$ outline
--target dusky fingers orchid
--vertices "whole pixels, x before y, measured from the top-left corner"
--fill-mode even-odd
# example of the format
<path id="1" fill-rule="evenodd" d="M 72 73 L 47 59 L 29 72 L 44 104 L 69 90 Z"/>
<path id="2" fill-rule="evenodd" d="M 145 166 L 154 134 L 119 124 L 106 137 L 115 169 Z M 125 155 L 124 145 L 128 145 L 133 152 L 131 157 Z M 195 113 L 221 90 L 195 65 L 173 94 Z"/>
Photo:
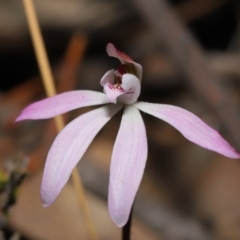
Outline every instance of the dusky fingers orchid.
<path id="1" fill-rule="evenodd" d="M 113 150 L 110 171 L 109 195 L 108 200 L 109 212 L 112 219 L 115 224 L 120 227 L 124 226 L 128 219 L 134 199 L 140 184 L 144 170 L 147 157 L 147 138 L 144 124 L 139 110 L 154 116 L 167 122 L 177 129 L 184 137 L 200 146 L 219 153 L 230 158 L 239 158 L 240 154 L 233 149 L 228 142 L 223 139 L 219 133 L 207 125 L 199 118 L 187 110 L 172 105 L 137 102 L 141 89 L 142 69 L 141 65 L 133 61 L 130 57 L 116 49 L 113 44 L 107 44 L 107 51 L 108 55 L 119 59 L 121 63 L 117 69 L 108 71 L 102 78 L 100 82 L 104 89 L 104 93 L 82 90 L 72 91 L 54 96 L 32 104 L 25 108 L 15 121 L 30 119 L 43 119 L 50 118 L 74 109 L 87 106 L 109 104 L 98 109 L 91 111 L 80 116 L 68 124 L 60 133 L 56 138 L 48 154 L 44 170 L 41 188 L 41 198 L 44 206 L 48 206 L 53 203 L 68 180 L 73 169 L 81 158 L 92 141 L 100 129 L 120 110 L 124 108 L 121 124 L 119 130 Z"/>

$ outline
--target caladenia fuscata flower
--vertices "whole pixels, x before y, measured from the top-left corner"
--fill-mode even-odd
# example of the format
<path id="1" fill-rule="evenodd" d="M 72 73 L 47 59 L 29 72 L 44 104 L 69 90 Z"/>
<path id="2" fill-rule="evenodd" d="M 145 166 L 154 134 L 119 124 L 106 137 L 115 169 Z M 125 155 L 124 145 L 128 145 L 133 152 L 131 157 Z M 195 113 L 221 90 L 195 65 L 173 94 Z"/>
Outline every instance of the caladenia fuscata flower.
<path id="1" fill-rule="evenodd" d="M 107 44 L 107 51 L 108 55 L 119 59 L 121 63 L 117 69 L 108 71 L 102 78 L 100 83 L 103 87 L 104 93 L 92 91 L 82 90 L 71 91 L 54 96 L 32 104 L 25 108 L 15 121 L 30 119 L 47 119 L 77 108 L 95 105 L 105 105 L 97 109 L 81 115 L 67 125 L 57 136 L 48 154 L 44 170 L 41 188 L 41 198 L 42 202 L 45 207 L 49 206 L 53 203 L 68 180 L 73 169 L 81 158 L 92 141 L 101 128 L 119 111 L 123 109 L 122 119 L 113 150 L 110 169 L 110 177 L 108 199 L 109 212 L 112 219 L 120 228 L 125 225 L 128 219 L 134 199 L 142 178 L 147 158 L 147 140 L 145 126 L 139 110 L 154 116 L 163 120 L 175 127 L 184 137 L 202 147 L 219 153 L 230 158 L 239 158 L 240 156 L 220 135 L 219 133 L 207 125 L 199 118 L 190 112 L 181 108 L 172 105 L 137 102 L 141 89 L 142 69 L 141 65 L 133 61 L 130 57 L 116 49 L 113 44 Z"/>

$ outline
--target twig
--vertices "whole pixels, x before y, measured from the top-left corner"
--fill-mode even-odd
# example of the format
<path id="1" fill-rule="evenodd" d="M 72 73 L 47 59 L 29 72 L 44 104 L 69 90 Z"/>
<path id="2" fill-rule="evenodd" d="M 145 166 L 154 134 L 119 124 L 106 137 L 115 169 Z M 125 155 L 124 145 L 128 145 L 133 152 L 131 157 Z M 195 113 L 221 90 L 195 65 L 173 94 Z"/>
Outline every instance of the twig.
<path id="1" fill-rule="evenodd" d="M 199 94 L 199 96 L 213 108 L 229 132 L 237 147 L 240 149 L 240 141 L 239 143 L 240 129 L 239 125 L 240 119 L 240 114 L 238 105 L 231 95 L 231 93 L 228 89 L 224 89 L 219 83 L 218 77 L 212 72 L 207 63 L 204 52 L 200 46 L 175 15 L 167 3 L 163 0 L 149 0 L 147 5 L 144 0 L 133 0 L 137 9 L 141 12 L 143 16 L 147 21 L 150 28 L 156 39 L 163 44 L 171 53 L 176 64 L 182 71 L 187 76 L 186 79 L 195 92 Z"/>
<path id="2" fill-rule="evenodd" d="M 48 60 L 41 33 L 40 30 L 32 0 L 23 0 L 24 5 L 27 18 L 31 35 L 35 50 L 44 85 L 48 96 L 52 96 L 56 94 L 56 92 L 53 79 Z M 86 198 L 79 175 L 77 168 L 75 168 L 71 176 L 73 181 L 74 187 L 78 198 L 79 204 L 81 208 L 84 213 L 84 217 L 85 223 L 87 227 L 90 239 L 94 240 L 98 238 L 97 237 L 89 211 L 87 203 Z M 57 116 L 55 120 L 58 131 L 60 131 L 64 128 L 64 124 L 62 116 Z"/>

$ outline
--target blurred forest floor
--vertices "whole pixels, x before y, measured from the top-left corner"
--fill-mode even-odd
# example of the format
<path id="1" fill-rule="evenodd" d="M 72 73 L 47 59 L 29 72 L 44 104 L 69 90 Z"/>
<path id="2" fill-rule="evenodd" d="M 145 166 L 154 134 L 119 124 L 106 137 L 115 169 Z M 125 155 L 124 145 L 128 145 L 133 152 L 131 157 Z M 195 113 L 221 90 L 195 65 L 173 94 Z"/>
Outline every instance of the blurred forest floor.
<path id="1" fill-rule="evenodd" d="M 59 93 L 76 89 L 85 89 L 102 91 L 99 82 L 107 70 L 118 67 L 118 61 L 108 57 L 105 51 L 106 44 L 111 41 L 117 48 L 126 53 L 143 66 L 143 75 L 141 100 L 149 102 L 171 104 L 179 106 L 191 111 L 217 130 L 240 152 L 240 1 L 228 0 L 168 0 L 135 0 L 129 1 L 111 0 L 77 0 L 59 1 L 35 0 L 35 4 Z M 142 113 L 147 130 L 149 151 L 147 165 L 134 208 L 133 231 L 132 239 L 189 240 L 240 240 L 240 166 L 238 162 L 201 148 L 188 141 L 172 127 L 164 122 Z M 16 203 L 11 204 L 7 212 L 9 216 L 6 220 L 3 212 L 0 218 L 0 225 L 3 229 L 7 226 L 18 238 L 43 240 L 68 239 L 87 239 L 84 224 L 71 183 L 67 184 L 56 202 L 49 209 L 43 209 L 39 197 L 39 191 L 42 171 L 47 153 L 57 133 L 53 120 L 35 121 L 27 121 L 15 125 L 14 120 L 23 108 L 30 103 L 45 97 L 21 1 L 0 1 L 0 70 L 1 74 L 0 89 L 0 162 L 3 173 L 9 161 L 14 164 L 15 159 L 22 154 L 28 156 L 29 161 L 25 167 L 26 178 L 20 184 L 16 197 Z M 117 114 L 99 133 L 78 165 L 84 184 L 87 190 L 90 207 L 100 239 L 120 239 L 120 231 L 111 221 L 107 211 L 107 195 L 110 158 L 120 121 L 120 114 Z M 92 108 L 83 108 L 64 115 L 65 120 L 69 121 Z M 0 203 L 6 196 L 6 191 L 0 194 Z"/>

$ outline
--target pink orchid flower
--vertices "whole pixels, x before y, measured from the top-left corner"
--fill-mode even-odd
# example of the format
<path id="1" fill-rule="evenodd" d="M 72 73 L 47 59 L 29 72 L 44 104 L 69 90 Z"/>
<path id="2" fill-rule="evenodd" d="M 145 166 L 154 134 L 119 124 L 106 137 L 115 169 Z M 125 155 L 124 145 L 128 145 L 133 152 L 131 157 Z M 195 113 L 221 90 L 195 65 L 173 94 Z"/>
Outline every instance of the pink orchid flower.
<path id="1" fill-rule="evenodd" d="M 106 49 L 109 56 L 120 59 L 121 64 L 117 69 L 108 71 L 102 78 L 100 82 L 104 89 L 104 93 L 92 91 L 79 90 L 63 93 L 32 104 L 25 108 L 15 121 L 30 119 L 47 119 L 74 109 L 87 106 L 108 104 L 97 109 L 84 114 L 78 117 L 67 125 L 59 134 L 56 138 L 48 154 L 44 170 L 41 188 L 41 198 L 42 202 L 45 207 L 49 206 L 53 203 L 68 180 L 73 169 L 81 158 L 92 141 L 101 128 L 120 110 L 124 109 L 119 131 L 114 145 L 111 162 L 108 203 L 110 216 L 115 224 L 120 227 L 124 226 L 128 219 L 132 205 L 143 175 L 147 157 L 147 140 L 145 126 L 139 110 L 147 113 L 163 120 L 167 122 L 177 129 L 184 137 L 200 146 L 219 153 L 230 158 L 239 158 L 240 156 L 220 135 L 220 134 L 206 124 L 199 118 L 190 112 L 181 108 L 172 105 L 137 102 L 141 90 L 142 66 L 132 60 L 130 57 L 116 49 L 113 44 L 108 44 Z"/>

